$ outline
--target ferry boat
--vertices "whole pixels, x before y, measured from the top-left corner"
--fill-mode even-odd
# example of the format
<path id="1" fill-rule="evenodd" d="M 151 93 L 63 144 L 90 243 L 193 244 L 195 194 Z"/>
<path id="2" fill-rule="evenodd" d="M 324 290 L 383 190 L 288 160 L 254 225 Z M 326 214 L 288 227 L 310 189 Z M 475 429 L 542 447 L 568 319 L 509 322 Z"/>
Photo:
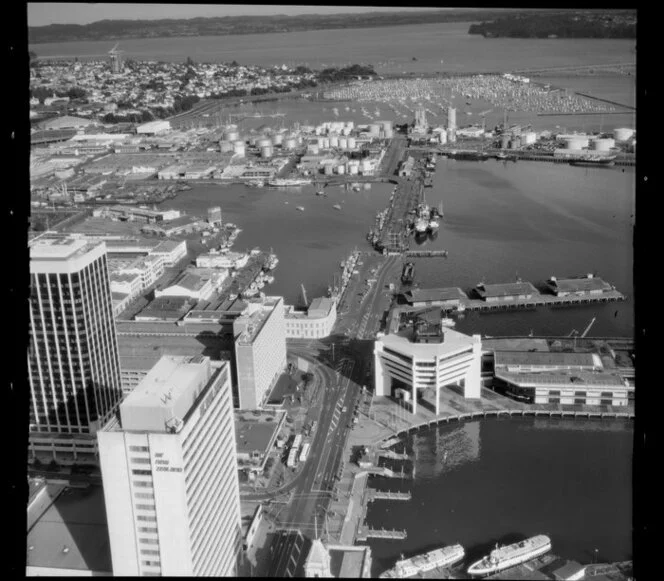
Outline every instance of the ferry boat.
<path id="1" fill-rule="evenodd" d="M 516 543 L 501 547 L 496 547 L 491 553 L 480 560 L 474 563 L 468 568 L 467 573 L 473 576 L 483 576 L 495 573 L 533 559 L 550 551 L 552 547 L 550 538 L 545 535 L 538 535 Z"/>
<path id="2" fill-rule="evenodd" d="M 309 185 L 312 183 L 311 180 L 303 178 L 298 178 L 282 179 L 276 178 L 268 181 L 267 185 L 271 187 L 295 187 Z"/>
<path id="3" fill-rule="evenodd" d="M 569 162 L 570 165 L 575 166 L 607 167 L 613 166 L 616 156 L 608 156 L 606 157 L 585 157 L 573 159 Z"/>
<path id="4" fill-rule="evenodd" d="M 464 558 L 465 554 L 464 548 L 459 544 L 439 548 L 421 555 L 418 555 L 408 559 L 401 559 L 397 561 L 394 567 L 380 574 L 379 578 L 406 578 L 410 577 L 439 568 L 448 567 L 458 562 Z"/>
<path id="5" fill-rule="evenodd" d="M 296 209 L 300 211 L 305 211 L 305 208 L 302 206 L 297 206 Z"/>
<path id="6" fill-rule="evenodd" d="M 433 218 L 429 221 L 428 226 L 428 230 L 432 233 L 437 232 L 439 227 L 439 222 L 434 218 Z"/>

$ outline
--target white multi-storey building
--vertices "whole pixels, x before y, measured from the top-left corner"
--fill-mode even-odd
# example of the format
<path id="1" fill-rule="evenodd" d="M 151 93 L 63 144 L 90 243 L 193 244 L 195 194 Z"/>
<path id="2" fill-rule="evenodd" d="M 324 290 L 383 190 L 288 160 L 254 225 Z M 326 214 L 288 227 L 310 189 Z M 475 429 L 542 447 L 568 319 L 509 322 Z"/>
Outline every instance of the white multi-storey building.
<path id="1" fill-rule="evenodd" d="M 321 338 L 329 336 L 332 332 L 337 317 L 336 304 L 334 300 L 327 298 L 315 298 L 305 312 L 295 310 L 293 306 L 285 306 L 286 337 L 291 338 Z"/>
<path id="2" fill-rule="evenodd" d="M 464 398 L 479 398 L 481 394 L 481 339 L 479 335 L 469 336 L 441 326 L 437 339 L 429 342 L 421 342 L 412 336 L 414 331 L 409 328 L 379 337 L 375 342 L 374 351 L 375 394 L 379 396 L 392 395 L 393 390 L 400 389 L 407 393 L 412 404 L 412 412 L 417 414 L 417 399 L 420 392 L 426 390 L 434 390 L 436 415 L 439 415 L 440 389 L 449 385 L 463 385 Z"/>
<path id="3" fill-rule="evenodd" d="M 237 559 L 242 546 L 241 524 L 230 367 L 226 362 L 214 367 L 208 358 L 202 356 L 188 357 L 163 356 L 120 406 L 120 426 L 110 427 L 99 433 L 100 456 L 114 576 L 232 576 L 236 574 Z"/>
<path id="4" fill-rule="evenodd" d="M 246 312 L 235 320 L 233 324 L 235 339 L 235 353 L 240 409 L 253 409 L 261 407 L 286 366 L 286 326 L 284 316 L 283 297 L 266 297 L 262 301 L 249 303 Z"/>
<path id="5" fill-rule="evenodd" d="M 96 463 L 96 441 L 94 435 L 114 414 L 122 396 L 119 359 L 105 244 L 77 237 L 48 234 L 35 239 L 30 245 L 30 265 L 31 287 L 29 319 L 30 340 L 28 350 L 28 379 L 30 387 L 30 459 L 53 460 L 63 463 Z"/>

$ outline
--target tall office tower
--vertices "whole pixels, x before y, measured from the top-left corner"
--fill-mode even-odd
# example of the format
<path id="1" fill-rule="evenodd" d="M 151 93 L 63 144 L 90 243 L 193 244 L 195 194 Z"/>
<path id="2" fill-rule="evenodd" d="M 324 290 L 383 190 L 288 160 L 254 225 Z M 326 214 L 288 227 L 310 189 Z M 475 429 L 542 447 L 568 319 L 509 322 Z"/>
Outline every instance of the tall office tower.
<path id="1" fill-rule="evenodd" d="M 448 107 L 448 129 L 450 129 L 454 131 L 456 131 L 457 127 L 456 118 L 456 109 L 452 107 Z"/>
<path id="2" fill-rule="evenodd" d="M 113 416 L 122 397 L 120 369 L 105 244 L 97 241 L 93 242 L 75 236 L 43 235 L 30 243 L 30 264 L 31 282 L 28 360 L 28 377 L 31 395 L 30 420 L 30 450 L 32 459 L 53 460 L 64 463 L 96 462 L 96 432 Z"/>
<path id="3" fill-rule="evenodd" d="M 122 64 L 122 58 L 120 53 L 112 50 L 109 54 L 111 69 L 112 74 L 118 74 L 122 72 L 123 69 Z"/>
<path id="4" fill-rule="evenodd" d="M 230 371 L 227 361 L 213 367 L 208 357 L 163 356 L 120 406 L 120 424 L 106 428 L 98 434 L 102 474 L 114 576 L 231 576 L 236 574 L 237 559 L 242 547 L 239 489 Z"/>
<path id="5" fill-rule="evenodd" d="M 235 356 L 239 395 L 238 408 L 243 409 L 255 409 L 261 407 L 286 366 L 286 324 L 284 314 L 283 297 L 266 297 L 261 301 L 249 303 L 247 311 L 233 322 L 233 330 L 235 337 Z"/>

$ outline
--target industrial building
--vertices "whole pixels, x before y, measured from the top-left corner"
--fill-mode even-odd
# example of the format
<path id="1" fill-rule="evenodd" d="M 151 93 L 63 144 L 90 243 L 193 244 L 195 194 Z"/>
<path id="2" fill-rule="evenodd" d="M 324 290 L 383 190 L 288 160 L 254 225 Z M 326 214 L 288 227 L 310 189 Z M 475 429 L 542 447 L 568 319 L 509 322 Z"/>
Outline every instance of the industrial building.
<path id="1" fill-rule="evenodd" d="M 494 355 L 494 389 L 530 403 L 541 404 L 569 404 L 626 406 L 634 389 L 619 373 L 605 370 L 599 355 L 592 353 L 539 352 L 508 352 L 496 351 Z"/>
<path id="2" fill-rule="evenodd" d="M 185 272 L 171 285 L 162 289 L 155 289 L 155 298 L 164 296 L 169 297 L 188 297 L 197 301 L 208 300 L 214 291 L 211 279 L 205 279 L 194 274 Z"/>
<path id="3" fill-rule="evenodd" d="M 235 338 L 235 359 L 236 363 L 240 409 L 254 409 L 262 407 L 286 365 L 286 328 L 284 314 L 283 297 L 266 297 L 261 301 L 248 303 L 247 310 L 233 322 L 233 331 Z"/>
<path id="4" fill-rule="evenodd" d="M 440 402 L 439 395 L 442 388 L 454 384 L 463 387 L 464 398 L 479 398 L 481 386 L 481 361 L 482 353 L 480 335 L 468 336 L 443 326 L 440 309 L 429 309 L 423 312 L 405 312 L 396 308 L 390 316 L 389 333 L 378 338 L 374 346 L 375 394 L 379 396 L 400 396 L 411 402 L 413 413 L 417 413 L 418 396 L 425 390 L 434 390 L 436 414 L 438 414 Z"/>
<path id="5" fill-rule="evenodd" d="M 455 287 L 450 288 L 412 289 L 404 293 L 404 297 L 409 305 L 416 308 L 430 306 L 440 306 L 444 308 L 457 308 L 469 299 L 461 288 Z"/>
<path id="6" fill-rule="evenodd" d="M 170 122 L 166 120 L 159 120 L 146 123 L 139 125 L 136 129 L 136 133 L 140 135 L 148 136 L 152 136 L 161 134 L 166 133 L 171 130 Z"/>
<path id="7" fill-rule="evenodd" d="M 552 293 L 559 297 L 570 296 L 589 296 L 599 295 L 609 291 L 614 290 L 614 287 L 601 279 L 590 274 L 583 278 L 561 279 L 552 276 L 547 282 L 547 286 Z"/>
<path id="8" fill-rule="evenodd" d="M 529 299 L 533 296 L 539 294 L 536 288 L 529 282 L 515 282 L 517 283 L 494 284 L 488 284 L 480 283 L 475 287 L 474 292 L 479 298 L 489 303 L 496 302 L 507 302 L 517 300 Z"/>
<path id="9" fill-rule="evenodd" d="M 28 360 L 28 379 L 30 390 L 30 435 L 29 442 L 30 460 L 55 461 L 65 463 L 97 463 L 97 445 L 95 434 L 114 416 L 122 396 L 118 351 L 105 244 L 101 242 L 92 242 L 77 236 L 45 235 L 30 242 L 30 306 Z"/>
<path id="10" fill-rule="evenodd" d="M 120 422 L 99 433 L 99 445 L 114 576 L 235 576 L 242 543 L 239 488 L 229 366 L 226 362 L 214 367 L 207 357 L 169 357 L 162 358 L 120 405 Z"/>

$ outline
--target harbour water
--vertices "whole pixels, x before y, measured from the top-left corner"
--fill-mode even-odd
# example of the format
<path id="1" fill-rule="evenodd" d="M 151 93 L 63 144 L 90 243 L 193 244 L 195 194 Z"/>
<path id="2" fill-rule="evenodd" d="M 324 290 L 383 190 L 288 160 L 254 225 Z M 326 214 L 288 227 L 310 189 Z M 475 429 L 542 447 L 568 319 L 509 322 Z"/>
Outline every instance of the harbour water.
<path id="1" fill-rule="evenodd" d="M 632 559 L 631 520 L 631 475 L 633 424 L 624 421 L 564 420 L 511 418 L 470 421 L 459 425 L 449 425 L 409 436 L 406 449 L 414 457 L 415 480 L 372 479 L 370 485 L 375 488 L 412 492 L 412 500 L 405 502 L 376 501 L 370 504 L 367 521 L 373 528 L 407 529 L 407 539 L 403 541 L 371 541 L 374 576 L 392 566 L 401 553 L 409 556 L 458 542 L 466 548 L 466 565 L 491 550 L 496 543 L 508 543 L 540 533 L 551 536 L 554 554 L 586 564 L 596 558 L 603 563 Z"/>
<path id="2" fill-rule="evenodd" d="M 512 282 L 519 276 L 536 284 L 553 275 L 559 277 L 596 273 L 629 297 L 625 302 L 572 308 L 485 314 L 468 314 L 456 324 L 459 331 L 482 333 L 494 336 L 538 334 L 567 335 L 575 328 L 581 332 L 593 317 L 597 317 L 591 336 L 633 336 L 632 220 L 634 209 L 634 170 L 630 168 L 585 168 L 539 162 L 467 162 L 439 159 L 433 188 L 426 188 L 426 202 L 437 206 L 443 200 L 444 217 L 437 238 L 411 247 L 449 250 L 448 258 L 416 259 L 416 283 L 424 287 L 459 286 L 465 290 L 483 281 L 489 283 Z M 279 257 L 274 283 L 265 290 L 285 297 L 287 303 L 297 304 L 303 283 L 310 299 L 324 294 L 335 273 L 339 273 L 339 264 L 353 248 L 371 250 L 365 238 L 377 212 L 386 206 L 393 185 L 373 184 L 371 189 L 355 192 L 329 186 L 327 197 L 316 196 L 314 186 L 292 189 L 248 188 L 241 186 L 197 186 L 162 205 L 204 215 L 208 206 L 221 204 L 225 222 L 235 222 L 243 231 L 235 243 L 235 249 L 273 248 Z M 335 203 L 343 206 L 341 211 L 334 210 Z M 297 212 L 296 206 L 304 206 L 305 212 Z"/>

